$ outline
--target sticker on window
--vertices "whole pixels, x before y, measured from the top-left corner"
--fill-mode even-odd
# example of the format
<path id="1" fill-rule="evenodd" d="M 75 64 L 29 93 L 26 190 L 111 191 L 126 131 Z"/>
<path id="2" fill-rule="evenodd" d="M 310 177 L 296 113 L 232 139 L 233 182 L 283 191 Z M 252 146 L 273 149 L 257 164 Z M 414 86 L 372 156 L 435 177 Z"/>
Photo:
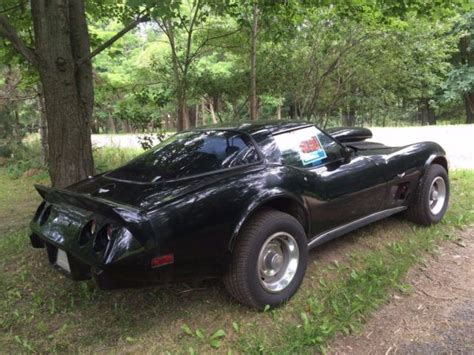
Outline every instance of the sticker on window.
<path id="1" fill-rule="evenodd" d="M 300 160 L 303 165 L 316 164 L 326 158 L 327 155 L 318 138 L 318 130 L 314 127 L 307 127 L 307 128 L 291 131 L 274 137 L 277 144 L 283 155 L 290 156 L 292 151 Z"/>
<path id="2" fill-rule="evenodd" d="M 311 137 L 300 142 L 299 147 L 300 157 L 302 161 L 303 165 L 313 164 L 322 160 L 327 157 L 327 156 L 318 139 L 316 135 Z"/>

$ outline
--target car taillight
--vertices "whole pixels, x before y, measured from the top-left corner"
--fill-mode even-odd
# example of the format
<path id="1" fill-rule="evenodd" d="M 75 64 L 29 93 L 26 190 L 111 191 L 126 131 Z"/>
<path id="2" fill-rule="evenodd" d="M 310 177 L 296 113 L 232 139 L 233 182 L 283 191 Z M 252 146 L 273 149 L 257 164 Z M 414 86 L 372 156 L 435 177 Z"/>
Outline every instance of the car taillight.
<path id="1" fill-rule="evenodd" d="M 108 225 L 107 228 L 107 238 L 110 242 L 112 240 L 113 236 L 113 227 L 112 225 Z"/>
<path id="2" fill-rule="evenodd" d="M 39 218 L 39 223 L 40 225 L 44 225 L 50 216 L 52 210 L 52 206 L 50 204 L 44 211 Z"/>
<path id="3" fill-rule="evenodd" d="M 113 226 L 109 224 L 104 226 L 97 232 L 94 242 L 94 251 L 99 253 L 103 253 L 106 249 L 109 242 L 112 238 L 113 230 Z"/>
<path id="4" fill-rule="evenodd" d="M 153 268 L 161 267 L 162 266 L 172 264 L 174 261 L 174 254 L 166 254 L 168 255 L 159 256 L 152 258 L 151 261 L 150 266 Z"/>
<path id="5" fill-rule="evenodd" d="M 79 245 L 82 246 L 86 244 L 92 239 L 94 234 L 95 234 L 96 229 L 96 225 L 97 225 L 95 220 L 92 220 L 86 224 L 82 230 L 79 239 Z"/>
<path id="6" fill-rule="evenodd" d="M 33 221 L 38 221 L 40 216 L 43 211 L 45 207 L 46 203 L 44 200 L 39 206 L 36 211 L 33 219 L 35 220 Z"/>

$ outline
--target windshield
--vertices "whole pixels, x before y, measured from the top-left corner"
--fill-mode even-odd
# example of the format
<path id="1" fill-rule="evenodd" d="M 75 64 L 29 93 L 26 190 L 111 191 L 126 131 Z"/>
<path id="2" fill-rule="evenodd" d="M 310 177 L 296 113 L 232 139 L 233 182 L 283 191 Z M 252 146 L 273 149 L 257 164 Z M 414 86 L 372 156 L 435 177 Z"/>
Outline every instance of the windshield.
<path id="1" fill-rule="evenodd" d="M 107 174 L 110 177 L 125 180 L 144 182 L 151 182 L 181 178 L 252 163 L 259 160 L 258 154 L 247 136 L 231 131 L 190 131 L 176 134 L 130 162 L 126 165 Z"/>

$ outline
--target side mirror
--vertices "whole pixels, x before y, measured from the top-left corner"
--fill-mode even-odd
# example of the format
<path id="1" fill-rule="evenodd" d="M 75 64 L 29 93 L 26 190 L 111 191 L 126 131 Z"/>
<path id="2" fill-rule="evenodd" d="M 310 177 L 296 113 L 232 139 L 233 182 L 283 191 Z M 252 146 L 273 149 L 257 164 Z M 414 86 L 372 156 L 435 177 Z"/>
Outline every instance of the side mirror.
<path id="1" fill-rule="evenodd" d="M 353 149 L 348 147 L 344 147 L 343 149 L 342 147 L 342 153 L 344 160 L 344 164 L 348 163 L 351 161 L 354 154 L 354 150 Z"/>

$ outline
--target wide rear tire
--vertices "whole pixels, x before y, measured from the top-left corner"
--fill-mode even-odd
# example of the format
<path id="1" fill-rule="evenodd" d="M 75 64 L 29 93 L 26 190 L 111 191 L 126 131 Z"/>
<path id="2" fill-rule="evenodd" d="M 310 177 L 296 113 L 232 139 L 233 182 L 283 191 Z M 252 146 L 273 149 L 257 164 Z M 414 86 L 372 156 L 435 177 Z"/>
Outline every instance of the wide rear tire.
<path id="1" fill-rule="evenodd" d="M 447 172 L 441 165 L 435 164 L 431 165 L 423 178 L 422 182 L 415 194 L 407 211 L 406 216 L 412 221 L 418 224 L 427 226 L 438 223 L 444 215 L 448 207 L 450 193 L 449 180 Z"/>
<path id="2" fill-rule="evenodd" d="M 275 210 L 268 209 L 257 213 L 244 225 L 237 239 L 229 269 L 224 278 L 225 285 L 230 294 L 238 301 L 248 306 L 262 310 L 267 306 L 274 307 L 281 305 L 293 296 L 300 286 L 306 270 L 308 254 L 307 241 L 303 227 L 295 218 L 288 214 Z"/>

